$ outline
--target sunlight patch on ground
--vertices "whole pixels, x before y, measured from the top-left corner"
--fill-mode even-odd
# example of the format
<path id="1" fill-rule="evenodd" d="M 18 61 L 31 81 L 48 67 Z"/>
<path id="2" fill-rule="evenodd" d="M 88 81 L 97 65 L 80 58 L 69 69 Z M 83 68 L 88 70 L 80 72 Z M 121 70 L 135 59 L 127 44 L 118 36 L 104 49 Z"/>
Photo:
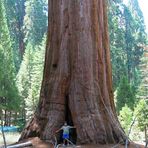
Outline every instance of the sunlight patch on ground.
<path id="1" fill-rule="evenodd" d="M 20 136 L 20 133 L 17 132 L 13 133 L 14 132 L 8 133 L 9 132 L 5 133 L 5 136 L 7 144 L 11 144 L 17 142 Z M 0 146 L 4 145 L 2 133 L 0 133 Z"/>

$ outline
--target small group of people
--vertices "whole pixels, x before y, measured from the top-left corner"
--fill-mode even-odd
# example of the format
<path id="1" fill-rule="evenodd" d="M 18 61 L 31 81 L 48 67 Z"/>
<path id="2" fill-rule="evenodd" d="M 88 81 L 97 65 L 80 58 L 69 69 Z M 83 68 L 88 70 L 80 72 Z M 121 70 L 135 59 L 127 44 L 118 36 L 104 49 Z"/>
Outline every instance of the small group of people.
<path id="1" fill-rule="evenodd" d="M 70 140 L 69 142 L 70 135 L 69 137 L 70 129 L 75 128 L 77 127 L 73 126 L 69 126 L 66 121 L 63 126 L 58 130 L 55 132 L 57 133 L 62 130 L 63 132 L 62 136 L 63 140 L 63 145 L 67 145 L 65 144 L 69 145 L 69 144 Z"/>

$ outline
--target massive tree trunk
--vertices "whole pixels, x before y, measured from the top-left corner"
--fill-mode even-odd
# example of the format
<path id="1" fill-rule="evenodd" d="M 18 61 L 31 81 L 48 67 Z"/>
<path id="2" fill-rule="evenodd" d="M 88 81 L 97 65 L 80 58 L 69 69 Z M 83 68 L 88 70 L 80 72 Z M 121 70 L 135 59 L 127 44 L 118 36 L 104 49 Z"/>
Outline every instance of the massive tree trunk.
<path id="1" fill-rule="evenodd" d="M 117 119 L 113 98 L 111 65 L 110 62 L 110 56 L 108 36 L 106 8 L 106 0 L 49 0 L 49 22 L 47 44 L 44 72 L 39 104 L 34 116 L 22 133 L 21 138 L 22 139 L 35 136 L 38 136 L 43 139 L 49 139 L 56 129 L 60 128 L 63 124 L 65 120 L 69 123 L 72 122 L 76 127 L 77 139 L 79 143 L 114 143 L 123 141 L 125 138 L 124 134 Z"/>

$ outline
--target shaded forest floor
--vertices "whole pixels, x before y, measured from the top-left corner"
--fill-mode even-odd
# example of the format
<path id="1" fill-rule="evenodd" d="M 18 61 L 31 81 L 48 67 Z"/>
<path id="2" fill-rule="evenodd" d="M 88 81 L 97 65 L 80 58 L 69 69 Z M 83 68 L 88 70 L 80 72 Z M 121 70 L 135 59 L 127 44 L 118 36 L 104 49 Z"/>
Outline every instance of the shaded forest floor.
<path id="1" fill-rule="evenodd" d="M 29 140 L 32 142 L 32 146 L 28 146 L 24 148 L 54 148 L 53 145 L 52 145 L 49 143 L 43 141 L 38 138 L 34 138 Z M 79 145 L 75 148 L 125 148 L 125 147 L 124 145 L 114 144 L 107 144 L 103 145 L 97 144 L 99 145 Z M 131 142 L 129 146 L 128 144 L 128 148 L 144 148 L 144 145 L 142 145 L 134 143 Z M 63 146 L 59 147 L 60 148 L 74 148 L 69 146 L 67 147 L 61 147 Z M 27 142 L 25 141 L 27 140 L 23 141 L 21 142 Z"/>

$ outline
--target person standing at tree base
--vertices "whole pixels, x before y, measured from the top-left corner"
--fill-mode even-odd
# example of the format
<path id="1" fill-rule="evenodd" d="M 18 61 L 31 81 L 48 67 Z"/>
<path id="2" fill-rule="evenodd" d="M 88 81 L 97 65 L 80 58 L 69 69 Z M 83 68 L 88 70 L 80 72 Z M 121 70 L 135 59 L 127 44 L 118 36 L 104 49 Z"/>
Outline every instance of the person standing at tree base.
<path id="1" fill-rule="evenodd" d="M 65 122 L 63 126 L 58 130 L 57 129 L 56 133 L 62 130 L 63 130 L 62 139 L 63 137 L 63 143 L 64 147 L 66 144 L 69 145 L 69 141 L 68 141 L 70 137 L 69 135 L 70 131 L 70 129 L 74 128 L 76 127 L 67 125 L 67 122 Z"/>

